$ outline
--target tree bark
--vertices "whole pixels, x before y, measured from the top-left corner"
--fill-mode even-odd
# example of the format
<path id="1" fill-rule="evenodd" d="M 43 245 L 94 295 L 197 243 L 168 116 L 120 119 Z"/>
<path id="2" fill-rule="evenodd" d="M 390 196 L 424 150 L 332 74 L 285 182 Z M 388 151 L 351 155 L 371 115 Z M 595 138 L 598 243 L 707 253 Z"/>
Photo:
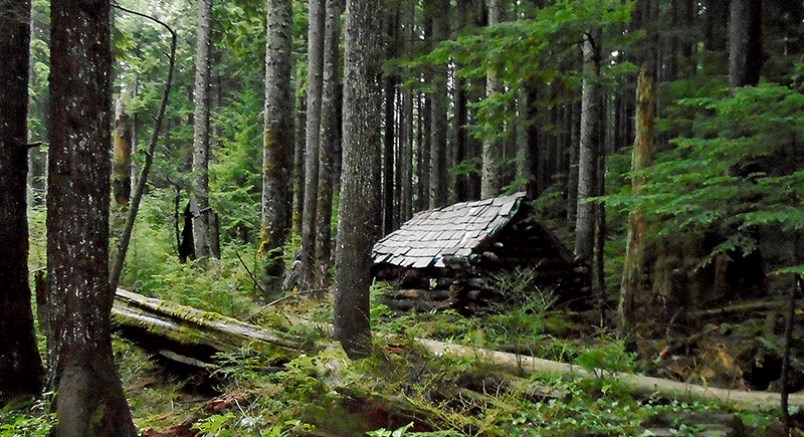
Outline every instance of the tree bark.
<path id="1" fill-rule="evenodd" d="M 296 103 L 294 111 L 295 117 L 294 153 L 293 162 L 293 201 L 292 234 L 301 237 L 303 217 L 305 172 L 305 149 L 306 127 L 306 91 L 304 91 L 302 82 L 299 77 L 301 72 L 297 72 L 296 85 L 297 92 Z"/>
<path id="2" fill-rule="evenodd" d="M 27 154 L 27 125 L 30 29 L 30 1 L 24 0 L 4 4 L 0 11 L 0 26 L 5 34 L 0 40 L 0 53 L 4 53 L 4 66 L 0 70 L 0 81 L 3 85 L 3 91 L 0 95 L 0 190 L 3 194 L 0 198 L 0 283 L 0 334 L 0 379 L 0 409 L 15 397 L 35 395 L 41 391 L 44 371 L 37 349 L 31 305 L 31 294 L 28 282 L 28 231 L 26 206 Z"/>
<path id="3" fill-rule="evenodd" d="M 398 79 L 394 73 L 387 73 L 384 78 L 384 106 L 383 171 L 383 236 L 391 233 L 394 229 L 394 216 L 395 212 L 394 203 L 395 198 L 394 185 L 395 161 L 395 129 L 396 87 Z M 398 14 L 399 4 L 390 4 L 385 12 L 386 30 L 385 34 L 387 39 L 386 45 L 387 59 L 396 58 L 397 46 L 396 35 L 398 31 Z"/>
<path id="4" fill-rule="evenodd" d="M 371 249 L 380 230 L 380 177 L 379 173 L 380 143 L 381 86 L 379 81 L 382 69 L 382 2 L 378 0 L 348 0 L 346 12 L 345 49 L 343 166 L 336 252 L 335 303 L 335 337 L 351 357 L 367 354 L 371 340 L 369 317 L 369 288 L 371 284 Z"/>
<path id="5" fill-rule="evenodd" d="M 455 76 L 454 105 L 454 113 L 453 124 L 455 133 L 454 154 L 454 165 L 466 164 L 470 157 L 469 148 L 468 102 L 467 79 Z M 469 180 L 468 173 L 454 176 L 454 195 L 457 202 L 469 201 Z"/>
<path id="6" fill-rule="evenodd" d="M 402 222 L 406 221 L 413 215 L 413 156 L 414 134 L 414 91 L 409 87 L 404 87 L 402 91 L 401 134 L 400 144 L 401 152 L 401 161 L 400 165 L 401 179 L 400 194 L 402 203 L 400 218 Z M 416 6 L 412 1 L 401 6 L 401 19 L 405 55 L 410 56 L 414 41 L 415 10 Z"/>
<path id="7" fill-rule="evenodd" d="M 122 91 L 115 105 L 115 125 L 113 146 L 114 150 L 113 161 L 114 159 L 113 190 L 116 206 L 124 206 L 128 204 L 131 192 L 131 154 L 132 150 L 131 135 L 131 127 L 125 101 L 126 95 Z"/>
<path id="8" fill-rule="evenodd" d="M 58 73 L 50 76 L 52 130 L 51 135 L 47 207 L 47 254 L 48 258 L 47 323 L 56 341 L 47 346 L 53 352 L 55 376 L 57 424 L 54 435 L 58 437 L 90 436 L 97 437 L 132 437 L 137 435 L 114 364 L 112 351 L 110 317 L 114 294 L 109 285 L 108 257 L 111 156 L 110 151 L 112 115 L 111 108 L 112 62 L 110 24 L 110 4 L 103 0 L 75 0 L 52 3 L 51 71 Z"/>
<path id="9" fill-rule="evenodd" d="M 315 241 L 317 196 L 319 173 L 319 158 L 322 92 L 323 80 L 323 67 L 324 25 L 325 21 L 324 0 L 309 0 L 308 25 L 308 52 L 306 130 L 305 163 L 305 174 L 302 233 L 300 285 L 301 290 L 308 290 L 314 288 L 316 269 L 315 251 L 316 245 Z"/>
<path id="10" fill-rule="evenodd" d="M 649 293 L 644 263 L 645 238 L 647 225 L 642 211 L 636 210 L 629 214 L 626 247 L 626 255 L 620 287 L 620 297 L 618 311 L 618 322 L 621 335 L 629 334 L 637 319 L 636 314 L 638 308 L 649 303 L 644 293 Z M 650 165 L 653 146 L 656 113 L 655 80 L 648 64 L 642 66 L 637 85 L 637 111 L 635 119 L 636 136 L 633 147 L 631 168 L 632 172 L 642 171 Z M 644 178 L 636 173 L 632 178 L 632 195 L 638 194 L 644 182 Z"/>
<path id="11" fill-rule="evenodd" d="M 525 139 L 523 145 L 520 149 L 518 176 L 521 180 L 525 181 L 525 190 L 532 199 L 540 194 L 543 188 L 537 182 L 538 178 L 539 154 L 541 135 L 541 127 L 538 119 L 539 115 L 539 89 L 535 83 L 530 83 L 525 86 L 523 95 L 524 101 Z"/>
<path id="12" fill-rule="evenodd" d="M 762 13 L 762 0 L 732 0 L 730 4 L 729 53 L 729 84 L 730 90 L 744 86 L 756 86 L 759 81 L 762 64 L 762 40 L 761 35 Z"/>
<path id="13" fill-rule="evenodd" d="M 495 136 L 495 138 L 488 138 L 484 140 L 482 150 L 481 191 L 481 198 L 487 198 L 499 195 L 501 189 L 500 172 L 500 161 L 504 146 L 502 140 Z M 489 4 L 488 8 L 489 24 L 491 26 L 502 22 L 504 5 L 503 0 L 488 0 Z M 504 92 L 503 86 L 500 80 L 496 78 L 494 72 L 489 72 L 486 81 L 486 98 L 492 98 L 496 94 Z"/>
<path id="14" fill-rule="evenodd" d="M 283 247 L 289 235 L 290 213 L 292 205 L 291 194 L 291 177 L 293 161 L 293 101 L 291 81 L 292 19 L 292 0 L 267 0 L 267 36 L 265 66 L 265 99 L 264 112 L 261 238 L 260 253 L 264 257 L 263 278 L 263 289 L 266 293 L 273 294 L 279 291 L 284 271 Z"/>
<path id="15" fill-rule="evenodd" d="M 331 222 L 333 203 L 333 170 L 334 156 L 338 148 L 338 108 L 341 104 L 338 98 L 340 23 L 343 0 L 326 0 L 326 11 L 324 45 L 324 57 L 319 159 L 320 163 L 319 174 L 318 199 L 316 221 L 317 234 L 315 239 L 316 247 L 316 288 L 327 289 L 331 282 L 329 271 L 332 251 Z"/>
<path id="16" fill-rule="evenodd" d="M 584 58 L 583 73 L 581 123 L 579 155 L 579 168 L 575 248 L 575 254 L 579 259 L 589 262 L 592 257 L 594 246 L 595 218 L 595 205 L 585 200 L 596 195 L 597 178 L 596 173 L 597 161 L 601 147 L 597 124 L 599 120 L 600 102 L 600 86 L 599 82 L 600 64 L 600 31 L 592 31 L 584 35 L 583 50 Z"/>
<path id="17" fill-rule="evenodd" d="M 704 46 L 707 51 L 719 51 L 726 50 L 727 33 L 727 26 L 730 0 L 706 0 L 705 4 L 706 8 L 704 30 Z"/>
<path id="18" fill-rule="evenodd" d="M 430 178 L 429 182 L 430 200 L 430 209 L 446 206 L 448 200 L 449 176 L 447 165 L 447 135 L 448 131 L 447 114 L 447 64 L 432 66 L 431 73 L 432 101 L 430 121 L 431 125 L 430 132 L 431 137 L 430 146 Z M 434 46 L 449 37 L 449 13 L 450 7 L 449 0 L 427 0 L 431 3 L 432 15 L 432 41 Z"/>
<path id="19" fill-rule="evenodd" d="M 210 33 L 212 0 L 199 0 L 197 5 L 198 9 L 198 21 L 195 66 L 195 77 L 193 97 L 194 111 L 193 122 L 194 126 L 192 167 L 193 171 L 193 194 L 200 213 L 192 218 L 193 238 L 196 258 L 201 260 L 214 255 L 210 248 L 210 229 L 208 216 L 209 200 L 209 177 L 208 173 L 210 146 L 209 130 L 210 126 L 209 107 L 210 65 Z"/>

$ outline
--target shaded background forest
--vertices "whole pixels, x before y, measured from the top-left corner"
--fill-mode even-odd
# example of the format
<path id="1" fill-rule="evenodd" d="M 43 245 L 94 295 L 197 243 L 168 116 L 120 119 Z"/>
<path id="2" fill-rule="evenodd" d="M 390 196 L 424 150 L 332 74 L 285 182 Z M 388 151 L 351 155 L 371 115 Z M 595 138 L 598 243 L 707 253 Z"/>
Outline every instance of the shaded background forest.
<path id="1" fill-rule="evenodd" d="M 609 194 L 606 220 L 594 219 L 599 230 L 598 258 L 606 257 L 606 291 L 618 288 L 623 259 L 625 211 L 648 207 L 651 216 L 656 278 L 647 278 L 658 287 L 677 268 L 692 272 L 704 261 L 707 277 L 691 284 L 698 302 L 727 298 L 749 287 L 765 287 L 765 272 L 797 264 L 791 243 L 800 232 L 799 153 L 800 124 L 801 6 L 798 2 L 764 1 L 758 10 L 746 10 L 749 27 L 735 30 L 747 40 L 744 84 L 761 86 L 728 100 L 730 49 L 728 0 L 619 2 L 498 2 L 487 6 L 482 2 L 388 2 L 386 14 L 383 135 L 382 140 L 382 204 L 376 206 L 387 234 L 418 210 L 526 189 L 571 243 L 578 205 L 578 175 L 599 175 L 580 197 Z M 221 214 L 219 228 L 223 252 L 241 250 L 257 272 L 263 271 L 254 251 L 260 240 L 265 61 L 265 4 L 257 0 L 212 5 L 209 85 L 210 205 Z M 148 187 L 145 227 L 138 229 L 124 282 L 145 288 L 179 249 L 183 210 L 194 189 L 192 160 L 194 139 L 197 12 L 191 2 L 168 1 L 125 5 L 162 18 L 180 34 L 174 90 Z M 165 78 L 167 40 L 163 28 L 118 10 L 114 30 L 117 118 L 126 117 L 131 139 L 132 175 L 141 166 Z M 308 67 L 307 5 L 294 1 L 292 36 L 292 97 L 281 110 L 294 113 L 292 188 L 285 207 L 292 211 L 292 233 L 297 245 L 304 226 L 303 192 L 330 189 L 337 194 L 340 181 L 340 113 L 335 113 L 335 131 L 320 143 L 333 169 L 318 171 L 317 149 L 306 150 Z M 659 130 L 656 136 L 655 161 L 645 197 L 629 197 L 629 163 L 634 130 L 636 72 L 643 63 L 653 69 L 658 85 Z M 33 24 L 30 137 L 44 144 L 31 155 L 30 183 L 36 203 L 42 200 L 47 138 L 48 2 L 34 2 Z M 586 169 L 591 161 L 579 162 L 583 132 L 581 104 L 584 77 L 596 86 L 598 96 L 590 133 L 600 172 Z M 334 241 L 324 231 L 334 220 L 311 222 L 308 239 Z M 594 35 L 593 69 L 584 68 L 583 35 Z M 311 244 L 301 259 L 331 257 Z M 592 257 L 592 232 L 582 245 L 582 258 Z M 325 182 L 311 183 L 304 169 L 317 171 Z M 335 219 L 332 206 L 317 213 L 313 215 Z M 756 245 L 767 245 L 764 263 Z M 747 265 L 728 264 L 728 254 Z M 311 285 L 318 266 L 304 281 Z M 124 196 L 125 178 L 117 190 Z M 592 217 L 603 216 L 595 205 Z M 754 211 L 765 216 L 744 216 Z"/>

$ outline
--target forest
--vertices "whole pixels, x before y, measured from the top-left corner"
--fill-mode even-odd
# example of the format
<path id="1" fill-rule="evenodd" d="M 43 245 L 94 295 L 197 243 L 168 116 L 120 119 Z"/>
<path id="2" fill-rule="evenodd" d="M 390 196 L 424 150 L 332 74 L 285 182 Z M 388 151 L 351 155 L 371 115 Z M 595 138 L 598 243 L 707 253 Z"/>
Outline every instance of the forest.
<path id="1" fill-rule="evenodd" d="M 785 0 L 0 0 L 0 331 L 0 437 L 465 436 L 804 436 L 804 130 L 804 1 Z"/>

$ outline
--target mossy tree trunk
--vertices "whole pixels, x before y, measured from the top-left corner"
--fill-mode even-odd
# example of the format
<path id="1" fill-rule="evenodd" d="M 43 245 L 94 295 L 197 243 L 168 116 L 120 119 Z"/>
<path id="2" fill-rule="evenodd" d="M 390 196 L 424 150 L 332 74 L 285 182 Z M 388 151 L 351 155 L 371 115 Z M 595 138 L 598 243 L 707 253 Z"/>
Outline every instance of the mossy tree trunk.
<path id="1" fill-rule="evenodd" d="M 5 36 L 0 39 L 0 51 L 5 57 L 4 66 L 0 70 L 0 81 L 3 85 L 3 90 L 0 94 L 0 193 L 0 242 L 0 338 L 0 408 L 15 397 L 38 394 L 42 385 L 43 367 L 36 347 L 31 306 L 31 296 L 28 280 L 28 229 L 26 213 L 27 137 L 28 77 L 29 71 L 30 1 L 17 1 L 5 5 L 0 11 L 0 28 L 4 29 Z"/>
<path id="2" fill-rule="evenodd" d="M 327 289 L 331 282 L 329 272 L 332 249 L 331 220 L 333 203 L 334 175 L 334 156 L 337 150 L 339 120 L 338 113 L 338 108 L 341 104 L 338 98 L 340 24 L 343 0 L 326 0 L 326 12 L 324 36 L 324 58 L 319 158 L 320 164 L 319 172 L 316 223 L 315 253 L 316 269 L 316 287 L 320 289 Z"/>
<path id="3" fill-rule="evenodd" d="M 196 49 L 195 80 L 193 91 L 194 116 L 193 155 L 192 165 L 193 175 L 193 192 L 198 209 L 198 214 L 193 217 L 193 237 L 196 259 L 202 259 L 217 255 L 212 253 L 210 241 L 210 234 L 212 230 L 209 223 L 209 176 L 208 172 L 210 148 L 210 116 L 209 99 L 210 77 L 210 48 L 211 40 L 210 35 L 212 0 L 199 0 L 197 5 L 198 11 L 198 23 Z"/>
<path id="4" fill-rule="evenodd" d="M 97 437 L 133 437 L 137 435 L 113 360 L 110 317 L 114 294 L 109 285 L 108 252 L 111 157 L 110 151 L 112 116 L 111 108 L 112 62 L 110 26 L 110 3 L 104 0 L 76 0 L 51 3 L 52 28 L 50 85 L 52 130 L 51 135 L 47 207 L 47 241 L 48 275 L 47 299 L 49 322 L 55 341 L 47 347 L 53 351 L 55 376 L 57 426 L 54 435 L 58 437 L 90 436 Z"/>
<path id="5" fill-rule="evenodd" d="M 291 179 L 293 152 L 293 100 L 291 82 L 292 0 L 267 0 L 267 37 L 266 52 L 263 157 L 263 171 L 261 229 L 261 241 L 260 252 L 263 257 L 263 288 L 268 294 L 278 293 L 284 271 L 283 247 L 289 235 L 291 218 Z"/>
<path id="6" fill-rule="evenodd" d="M 308 59 L 307 76 L 306 134 L 305 153 L 305 175 L 302 229 L 300 286 L 302 290 L 309 290 L 315 287 L 316 265 L 315 261 L 317 209 L 317 195 L 319 175 L 319 156 L 322 94 L 323 80 L 323 57 L 325 12 L 324 0 L 309 0 L 307 55 Z"/>
<path id="7" fill-rule="evenodd" d="M 583 50 L 583 76 L 578 168 L 577 212 L 576 221 L 575 255 L 584 262 L 591 262 L 594 249 L 594 239 L 597 208 L 595 204 L 587 201 L 589 197 L 594 197 L 598 192 L 597 166 L 602 147 L 601 137 L 599 133 L 599 113 L 601 109 L 600 72 L 602 38 L 599 30 L 589 31 L 584 35 Z"/>

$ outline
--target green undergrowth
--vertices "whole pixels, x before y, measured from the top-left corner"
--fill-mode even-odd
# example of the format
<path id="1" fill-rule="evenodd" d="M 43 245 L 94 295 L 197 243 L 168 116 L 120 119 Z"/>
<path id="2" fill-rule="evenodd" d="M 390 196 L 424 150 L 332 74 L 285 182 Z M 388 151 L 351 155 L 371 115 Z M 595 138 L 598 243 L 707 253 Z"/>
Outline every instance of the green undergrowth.
<path id="1" fill-rule="evenodd" d="M 166 429 L 182 424 L 203 436 L 367 435 L 387 437 L 421 435 L 557 436 L 568 435 L 646 435 L 655 417 L 681 417 L 690 413 L 729 411 L 729 407 L 710 403 L 673 401 L 632 393 L 613 376 L 616 371 L 638 373 L 646 367 L 613 333 L 602 328 L 596 316 L 559 307 L 550 289 L 532 288 L 532 272 L 522 270 L 494 278 L 495 285 L 508 303 L 484 308 L 469 318 L 451 310 L 435 313 L 397 313 L 379 302 L 388 285 L 377 283 L 372 289 L 371 321 L 376 343 L 371 357 L 352 362 L 331 339 L 331 331 L 296 322 L 299 318 L 326 325 L 332 321 L 332 296 L 316 299 L 295 295 L 270 306 L 262 302 L 276 299 L 260 294 L 247 270 L 257 272 L 258 261 L 255 249 L 248 245 L 224 244 L 222 260 L 209 262 L 206 269 L 192 263 L 180 264 L 176 255 L 170 193 L 156 190 L 146 196 L 129 253 L 122 286 L 133 291 L 233 317 L 299 337 L 304 353 L 279 359 L 247 348 L 217 356 L 217 367 L 209 374 L 185 369 L 178 373 L 130 342 L 115 338 L 115 354 L 126 394 L 138 429 Z M 414 340 L 427 338 L 575 364 L 592 372 L 590 377 L 528 373 L 520 369 L 501 369 L 476 359 L 429 355 Z M 54 420 L 44 401 L 0 413 L 0 437 L 46 435 Z M 44 212 L 36 208 L 31 214 L 31 269 L 44 265 Z M 754 431 L 770 427 L 776 411 L 738 411 L 743 422 Z M 677 435 L 701 435 L 702 430 L 674 418 L 669 425 Z M 286 250 L 286 262 L 291 263 L 294 242 Z"/>
<path id="2" fill-rule="evenodd" d="M 298 298 L 288 305 L 264 308 L 253 321 L 267 327 L 289 331 L 306 338 L 307 351 L 283 363 L 248 349 L 218 355 L 217 367 L 210 375 L 194 372 L 178 374 L 166 370 L 163 363 L 126 340 L 114 339 L 115 353 L 123 385 L 139 430 L 162 430 L 184 424 L 203 436 L 367 435 L 378 436 L 451 436 L 474 435 L 503 436 L 562 436 L 587 435 L 626 436 L 649 435 L 651 424 L 664 417 L 676 435 L 704 435 L 704 427 L 685 424 L 684 415 L 730 411 L 726 406 L 705 402 L 668 400 L 634 393 L 612 376 L 614 371 L 634 371 L 636 357 L 626 352 L 622 344 L 599 330 L 591 331 L 590 338 L 560 339 L 553 333 L 564 332 L 573 321 L 571 314 L 527 313 L 516 317 L 534 317 L 533 325 L 543 328 L 540 332 L 490 328 L 482 338 L 476 333 L 491 323 L 502 323 L 501 314 L 465 318 L 454 313 L 395 315 L 379 304 L 372 308 L 377 335 L 371 357 L 350 361 L 324 330 L 286 321 L 293 314 L 324 321 L 331 302 Z M 529 348 L 547 358 L 562 359 L 588 369 L 606 369 L 587 377 L 539 373 L 530 375 L 514 369 L 502 369 L 472 357 L 433 356 L 416 344 L 413 337 L 430 336 L 453 342 L 486 347 L 524 344 L 525 338 L 511 339 L 508 335 L 536 335 L 542 347 L 529 343 Z M 0 437 L 45 435 L 53 420 L 43 400 L 32 408 L 3 413 Z M 774 411 L 740 411 L 739 416 L 750 430 L 766 430 L 774 420 Z M 214 393 L 198 389 L 199 384 L 215 380 Z M 555 327 L 543 321 L 552 317 L 565 319 Z"/>

